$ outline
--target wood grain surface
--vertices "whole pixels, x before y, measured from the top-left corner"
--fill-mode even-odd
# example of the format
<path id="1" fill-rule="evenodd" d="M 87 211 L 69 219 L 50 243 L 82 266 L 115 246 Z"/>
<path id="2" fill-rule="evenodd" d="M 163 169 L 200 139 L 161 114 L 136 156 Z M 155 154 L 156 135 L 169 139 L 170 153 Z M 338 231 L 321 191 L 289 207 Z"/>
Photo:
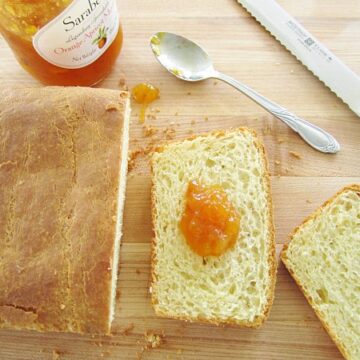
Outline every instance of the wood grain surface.
<path id="1" fill-rule="evenodd" d="M 290 231 L 337 190 L 347 184 L 360 181 L 360 119 L 271 36 L 234 0 L 151 0 L 118 0 L 125 37 L 123 50 L 111 74 L 100 86 L 108 88 L 119 88 L 119 79 L 126 79 L 129 88 L 142 81 L 148 81 L 160 88 L 161 98 L 149 109 L 157 118 L 147 119 L 146 124 L 158 128 L 158 133 L 152 137 L 145 137 L 143 127 L 137 122 L 138 106 L 133 104 L 131 135 L 131 151 L 145 148 L 151 143 L 161 142 L 172 134 L 178 139 L 215 129 L 243 126 L 252 127 L 261 135 L 266 145 L 272 177 L 277 246 L 279 252 Z M 150 216 L 150 184 L 148 160 L 145 156 L 137 156 L 129 176 L 124 218 L 124 234 L 122 243 L 119 282 L 119 293 L 112 337 L 0 330 L 0 359 L 136 359 L 140 356 L 145 359 L 342 359 L 340 354 L 283 266 L 279 265 L 275 302 L 268 321 L 261 329 L 256 330 L 185 323 L 156 317 L 151 307 L 149 294 L 150 242 L 152 235 Z M 288 128 L 241 94 L 223 83 L 211 81 L 193 84 L 184 83 L 168 75 L 153 58 L 148 45 L 149 36 L 160 29 L 183 34 L 197 41 L 207 49 L 218 69 L 240 80 L 299 115 L 332 133 L 342 145 L 341 152 L 336 155 L 324 155 L 312 149 Z M 356 72 L 360 75 L 360 0 L 279 0 L 280 4 L 294 16 Z M 16 61 L 4 40 L 0 38 L 0 86 L 42 86 L 23 71 Z M 163 342 L 157 349 L 146 349 L 145 331 L 161 335 Z M 290 155 L 289 150 L 300 154 L 300 159 Z"/>

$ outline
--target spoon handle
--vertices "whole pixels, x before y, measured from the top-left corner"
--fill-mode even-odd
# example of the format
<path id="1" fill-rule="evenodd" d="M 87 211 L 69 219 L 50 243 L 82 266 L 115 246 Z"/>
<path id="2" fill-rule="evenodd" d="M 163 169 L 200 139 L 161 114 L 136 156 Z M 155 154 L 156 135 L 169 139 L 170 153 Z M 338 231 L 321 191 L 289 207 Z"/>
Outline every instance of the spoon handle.
<path id="1" fill-rule="evenodd" d="M 214 72 L 211 77 L 216 78 L 225 82 L 237 89 L 260 105 L 266 110 L 289 126 L 292 129 L 296 132 L 310 145 L 317 150 L 324 153 L 335 153 L 340 150 L 340 146 L 334 137 L 325 131 L 309 122 L 298 117 L 284 108 L 261 95 L 249 87 L 226 75 L 218 72 Z"/>

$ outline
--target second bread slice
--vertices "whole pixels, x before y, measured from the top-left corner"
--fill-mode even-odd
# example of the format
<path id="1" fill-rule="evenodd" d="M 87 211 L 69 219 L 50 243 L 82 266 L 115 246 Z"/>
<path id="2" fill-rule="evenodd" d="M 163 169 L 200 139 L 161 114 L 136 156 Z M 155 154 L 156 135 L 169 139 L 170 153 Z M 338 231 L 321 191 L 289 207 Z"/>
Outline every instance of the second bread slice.
<path id="1" fill-rule="evenodd" d="M 360 184 L 354 184 L 344 188 L 319 208 L 294 230 L 289 243 L 285 245 L 281 254 L 281 259 L 313 308 L 323 325 L 346 359 L 360 360 Z"/>
<path id="2" fill-rule="evenodd" d="M 251 327 L 259 327 L 268 315 L 273 299 L 276 272 L 274 236 L 269 178 L 264 148 L 254 132 L 248 129 L 243 128 L 228 132 L 217 132 L 165 146 L 153 155 L 152 164 L 153 187 L 152 191 L 153 221 L 155 236 L 153 247 L 152 272 L 152 300 L 157 315 L 192 321 L 203 321 L 215 323 L 231 323 Z M 234 247 L 218 257 L 212 256 L 204 258 L 193 252 L 187 244 L 180 229 L 179 224 L 185 205 L 185 195 L 188 184 L 193 180 L 199 180 L 208 185 L 220 185 L 225 191 L 228 198 L 240 214 L 240 230 Z"/>

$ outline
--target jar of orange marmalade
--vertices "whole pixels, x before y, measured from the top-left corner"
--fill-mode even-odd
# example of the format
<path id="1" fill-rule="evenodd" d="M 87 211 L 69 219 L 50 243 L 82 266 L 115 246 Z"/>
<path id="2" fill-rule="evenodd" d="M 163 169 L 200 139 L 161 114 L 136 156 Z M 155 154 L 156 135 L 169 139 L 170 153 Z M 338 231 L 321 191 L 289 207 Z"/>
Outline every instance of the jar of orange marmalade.
<path id="1" fill-rule="evenodd" d="M 0 0 L 0 31 L 9 44 L 20 64 L 31 74 L 44 83 L 55 85 L 71 85 L 88 86 L 96 84 L 108 74 L 120 51 L 122 43 L 122 32 L 115 0 Z"/>

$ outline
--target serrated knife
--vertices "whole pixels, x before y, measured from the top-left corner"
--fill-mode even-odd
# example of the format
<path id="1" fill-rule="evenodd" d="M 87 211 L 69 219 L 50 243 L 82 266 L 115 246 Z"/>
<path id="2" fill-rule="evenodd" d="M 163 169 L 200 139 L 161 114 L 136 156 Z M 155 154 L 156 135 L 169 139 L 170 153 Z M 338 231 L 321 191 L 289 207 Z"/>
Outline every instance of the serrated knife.
<path id="1" fill-rule="evenodd" d="M 360 117 L 360 77 L 348 67 L 288 13 L 274 0 L 236 0 L 288 50 L 340 98 Z"/>

